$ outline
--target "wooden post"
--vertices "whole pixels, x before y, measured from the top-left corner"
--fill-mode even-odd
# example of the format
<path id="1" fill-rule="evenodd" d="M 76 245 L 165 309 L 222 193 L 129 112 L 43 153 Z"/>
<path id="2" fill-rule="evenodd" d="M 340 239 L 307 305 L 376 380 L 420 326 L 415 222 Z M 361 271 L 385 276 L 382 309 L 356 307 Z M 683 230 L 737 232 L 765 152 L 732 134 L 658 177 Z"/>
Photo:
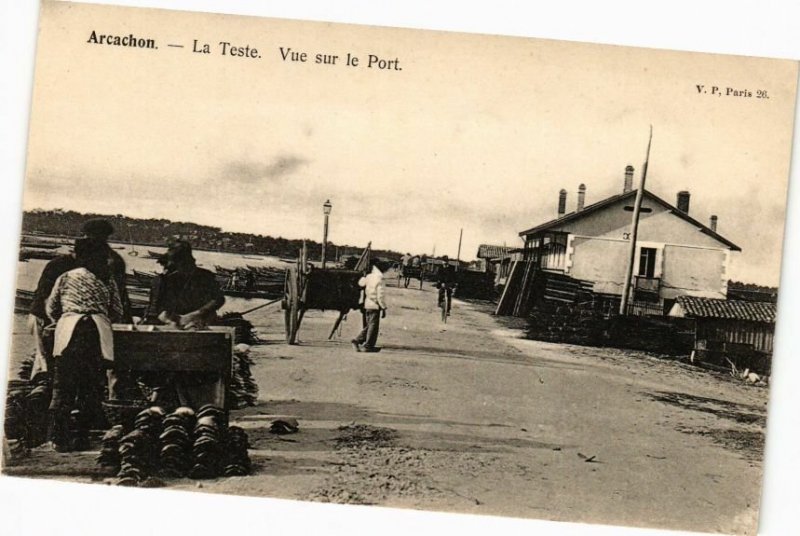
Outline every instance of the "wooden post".
<path id="1" fill-rule="evenodd" d="M 340 326 L 343 319 L 347 313 L 347 311 L 339 311 L 339 314 L 328 337 L 328 340 L 332 339 L 334 335 L 335 335 L 337 330 Z"/>
<path id="2" fill-rule="evenodd" d="M 463 227 L 460 231 L 459 241 L 457 255 L 457 262 L 456 269 L 457 271 L 460 265 L 460 255 L 462 242 L 463 234 Z"/>
<path id="3" fill-rule="evenodd" d="M 626 316 L 630 297 L 630 290 L 636 257 L 636 244 L 638 232 L 639 218 L 647 173 L 652 137 L 652 125 L 651 125 L 646 157 L 643 167 L 641 179 L 636 195 L 632 219 L 630 241 L 630 249 L 628 263 L 623 286 L 619 313 Z"/>
<path id="4" fill-rule="evenodd" d="M 324 226 L 323 239 L 321 251 L 321 267 L 324 269 L 326 265 L 326 253 L 327 243 L 328 225 L 328 221 L 329 217 L 326 213 L 324 216 Z"/>

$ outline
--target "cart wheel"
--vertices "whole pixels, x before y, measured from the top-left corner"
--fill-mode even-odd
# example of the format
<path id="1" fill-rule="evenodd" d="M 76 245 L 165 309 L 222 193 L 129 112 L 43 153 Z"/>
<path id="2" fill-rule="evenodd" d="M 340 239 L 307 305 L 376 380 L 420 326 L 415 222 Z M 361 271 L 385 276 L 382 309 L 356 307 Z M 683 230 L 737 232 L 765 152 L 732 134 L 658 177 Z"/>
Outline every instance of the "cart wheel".
<path id="1" fill-rule="evenodd" d="M 284 312 L 286 343 L 292 345 L 296 344 L 299 321 L 299 272 L 295 266 L 287 268 L 284 289 Z"/>

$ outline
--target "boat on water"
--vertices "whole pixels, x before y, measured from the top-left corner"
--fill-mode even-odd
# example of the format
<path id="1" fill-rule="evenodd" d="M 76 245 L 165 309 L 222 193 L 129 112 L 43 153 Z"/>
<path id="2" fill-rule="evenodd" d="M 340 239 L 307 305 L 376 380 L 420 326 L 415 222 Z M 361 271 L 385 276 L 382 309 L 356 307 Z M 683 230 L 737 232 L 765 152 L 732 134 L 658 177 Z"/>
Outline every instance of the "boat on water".
<path id="1" fill-rule="evenodd" d="M 247 269 L 255 274 L 259 276 L 274 276 L 280 274 L 282 277 L 285 272 L 284 269 L 273 267 L 257 267 L 249 265 L 246 265 Z"/>
<path id="2" fill-rule="evenodd" d="M 63 244 L 48 242 L 28 241 L 24 240 L 20 242 L 22 248 L 32 248 L 48 250 L 53 250 L 59 248 Z"/>
<path id="3" fill-rule="evenodd" d="M 281 296 L 283 291 L 277 292 L 255 291 L 227 289 L 223 289 L 223 294 L 227 296 L 249 299 L 275 299 Z"/>
<path id="4" fill-rule="evenodd" d="M 144 272 L 133 269 L 133 274 L 128 276 L 129 283 L 140 286 L 148 287 L 149 288 L 152 284 L 153 280 L 157 277 L 157 274 L 148 272 Z"/>
<path id="5" fill-rule="evenodd" d="M 36 249 L 22 249 L 19 253 L 19 261 L 25 261 L 29 259 L 51 260 L 61 255 L 61 253 L 57 251 L 48 249 L 44 250 Z"/>
<path id="6" fill-rule="evenodd" d="M 131 249 L 126 253 L 130 256 L 136 257 L 140 254 L 139 253 L 136 249 L 135 245 L 133 241 L 131 229 L 131 225 L 129 224 L 128 223 L 129 237 L 129 241 Z"/>

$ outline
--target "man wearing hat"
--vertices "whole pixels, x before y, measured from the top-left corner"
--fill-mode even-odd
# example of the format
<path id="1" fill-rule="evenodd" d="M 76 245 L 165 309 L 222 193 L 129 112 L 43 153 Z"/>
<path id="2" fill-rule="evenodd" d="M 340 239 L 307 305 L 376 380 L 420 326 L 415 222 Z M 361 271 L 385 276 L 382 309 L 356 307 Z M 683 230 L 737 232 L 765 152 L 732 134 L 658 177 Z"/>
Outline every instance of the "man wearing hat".
<path id="1" fill-rule="evenodd" d="M 57 279 L 63 274 L 78 267 L 78 263 L 73 253 L 68 253 L 52 259 L 46 264 L 40 277 L 32 300 L 28 322 L 29 327 L 35 339 L 36 347 L 33 369 L 31 375 L 32 379 L 36 374 L 49 371 L 48 363 L 50 357 L 43 340 L 43 330 L 48 321 L 46 310 L 46 302 L 51 293 Z M 101 218 L 93 218 L 84 222 L 81 228 L 82 238 L 87 238 L 100 243 L 102 248 L 106 250 L 108 256 L 111 273 L 122 301 L 123 311 L 122 322 L 130 322 L 130 304 L 125 283 L 125 263 L 121 256 L 111 249 L 107 244 L 107 240 L 114 230 L 112 225 L 106 220 Z"/>
<path id="2" fill-rule="evenodd" d="M 124 259 L 115 251 L 110 246 L 106 246 L 112 276 L 117 284 L 118 289 L 122 302 L 124 313 L 123 322 L 131 322 L 130 303 L 126 285 L 126 267 Z M 95 240 L 101 241 L 107 244 L 108 239 L 114 232 L 114 228 L 107 220 L 100 218 L 92 218 L 83 223 L 82 230 L 84 237 Z"/>
<path id="3" fill-rule="evenodd" d="M 165 272 L 156 278 L 152 288 L 146 317 L 148 321 L 174 325 L 180 329 L 202 328 L 216 320 L 216 312 L 224 303 L 225 299 L 214 273 L 197 266 L 189 243 L 185 241 L 177 241 L 170 246 L 165 254 L 157 261 L 165 267 Z"/>
<path id="4" fill-rule="evenodd" d="M 189 242 L 179 241 L 171 245 L 166 253 L 158 262 L 164 266 L 165 272 L 157 277 L 152 286 L 145 322 L 156 324 L 164 324 L 179 329 L 202 329 L 216 321 L 217 317 L 216 312 L 224 303 L 225 299 L 213 272 L 197 267 Z M 188 373 L 177 374 L 171 379 L 182 405 L 199 408 L 206 404 L 214 403 L 214 389 L 218 374 Z"/>

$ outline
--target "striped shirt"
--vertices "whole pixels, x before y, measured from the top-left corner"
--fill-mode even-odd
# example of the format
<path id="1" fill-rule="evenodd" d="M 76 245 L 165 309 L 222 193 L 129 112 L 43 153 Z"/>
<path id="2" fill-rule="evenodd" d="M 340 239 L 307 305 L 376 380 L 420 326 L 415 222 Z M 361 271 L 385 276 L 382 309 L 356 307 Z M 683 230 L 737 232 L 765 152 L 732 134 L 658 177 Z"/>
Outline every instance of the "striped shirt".
<path id="1" fill-rule="evenodd" d="M 81 267 L 69 271 L 61 275 L 56 281 L 46 304 L 47 315 L 56 322 L 61 316 L 68 313 L 86 315 L 97 314 L 104 315 L 112 322 L 120 319 L 124 313 L 118 289 L 113 280 L 107 283 L 101 280 L 90 271 Z"/>

